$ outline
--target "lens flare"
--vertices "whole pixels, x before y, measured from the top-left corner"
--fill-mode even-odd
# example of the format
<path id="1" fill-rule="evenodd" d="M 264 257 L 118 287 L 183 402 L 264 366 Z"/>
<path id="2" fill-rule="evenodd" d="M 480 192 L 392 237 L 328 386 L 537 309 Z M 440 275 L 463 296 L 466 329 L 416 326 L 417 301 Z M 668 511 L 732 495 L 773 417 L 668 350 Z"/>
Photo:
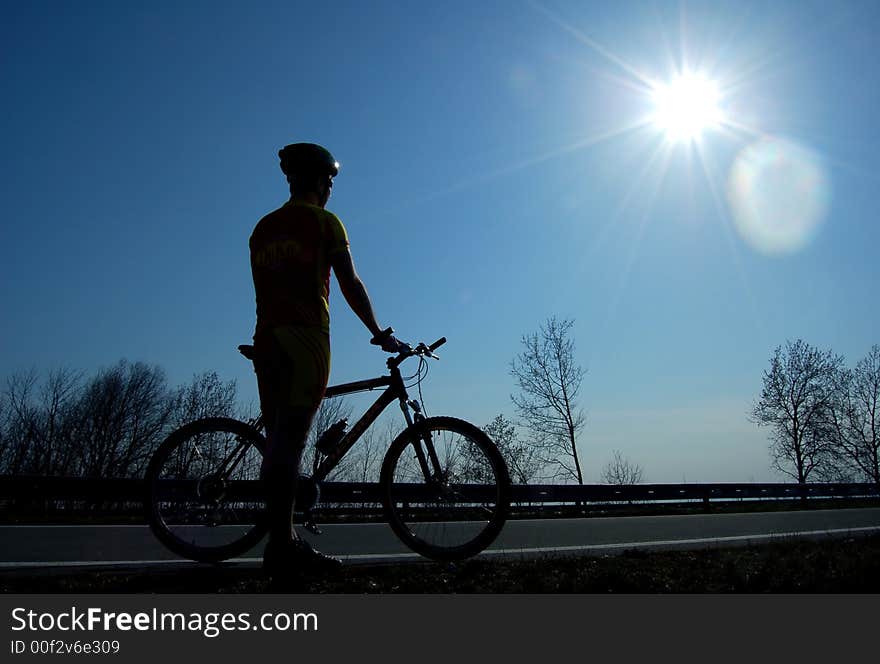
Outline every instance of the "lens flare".
<path id="1" fill-rule="evenodd" d="M 830 185 L 822 160 L 815 152 L 793 141 L 777 138 L 767 138 L 745 148 L 737 157 L 731 169 L 728 186 L 728 196 L 737 230 L 745 241 L 760 252 L 767 254 L 783 254 L 796 252 L 804 247 L 814 238 L 826 215 L 830 202 Z"/>

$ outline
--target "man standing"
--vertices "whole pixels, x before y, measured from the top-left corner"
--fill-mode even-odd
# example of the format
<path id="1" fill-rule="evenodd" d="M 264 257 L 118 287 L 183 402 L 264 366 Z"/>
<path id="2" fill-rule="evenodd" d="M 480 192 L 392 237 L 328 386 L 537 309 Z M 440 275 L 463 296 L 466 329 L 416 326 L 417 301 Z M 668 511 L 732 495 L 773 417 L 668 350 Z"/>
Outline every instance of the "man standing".
<path id="1" fill-rule="evenodd" d="M 267 429 L 268 444 L 261 471 L 266 488 L 270 525 L 269 538 L 264 555 L 264 569 L 277 576 L 307 567 L 327 571 L 340 567 L 341 561 L 316 551 L 294 533 L 291 523 L 302 451 L 313 419 L 322 400 L 330 373 L 329 306 L 329 282 L 331 267 L 348 304 L 374 337 L 370 340 L 387 352 L 398 352 L 402 346 L 392 335 L 392 328 L 382 329 L 377 321 L 366 288 L 356 272 L 344 226 L 336 216 L 324 209 L 340 166 L 328 150 L 313 143 L 295 143 L 279 151 L 280 165 L 290 185 L 290 201 L 259 220 L 250 238 L 250 258 L 256 298 L 255 364 L 262 412 Z"/>

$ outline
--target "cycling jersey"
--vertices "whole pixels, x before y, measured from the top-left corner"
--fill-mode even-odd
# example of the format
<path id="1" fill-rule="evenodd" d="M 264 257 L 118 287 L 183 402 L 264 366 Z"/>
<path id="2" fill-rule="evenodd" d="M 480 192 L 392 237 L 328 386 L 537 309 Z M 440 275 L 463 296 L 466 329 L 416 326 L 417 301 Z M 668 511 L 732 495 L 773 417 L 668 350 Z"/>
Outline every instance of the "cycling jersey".
<path id="1" fill-rule="evenodd" d="M 329 378 L 330 364 L 329 321 L 329 282 L 332 257 L 349 247 L 345 228 L 336 216 L 320 207 L 300 202 L 289 202 L 259 221 L 250 238 L 251 265 L 256 296 L 257 322 L 254 336 L 256 356 L 255 363 L 263 415 L 272 422 L 277 408 L 316 409 L 320 403 Z"/>
<path id="2" fill-rule="evenodd" d="M 255 228 L 250 238 L 250 258 L 256 297 L 257 320 L 255 338 L 277 327 L 290 325 L 319 328 L 329 332 L 329 285 L 331 262 L 333 255 L 348 248 L 348 238 L 343 224 L 336 216 L 320 207 L 304 203 L 288 201 L 285 205 L 262 218 Z"/>

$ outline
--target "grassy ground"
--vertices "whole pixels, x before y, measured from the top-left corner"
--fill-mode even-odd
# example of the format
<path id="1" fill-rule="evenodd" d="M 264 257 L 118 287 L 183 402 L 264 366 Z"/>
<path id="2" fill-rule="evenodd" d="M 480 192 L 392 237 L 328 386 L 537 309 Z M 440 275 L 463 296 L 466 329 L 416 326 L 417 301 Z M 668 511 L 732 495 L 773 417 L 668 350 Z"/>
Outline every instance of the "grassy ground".
<path id="1" fill-rule="evenodd" d="M 288 585 L 273 584 L 252 566 L 185 566 L 145 570 L 4 570 L 0 575 L 0 593 L 244 593 L 287 592 L 361 594 L 420 593 L 763 593 L 880 593 L 880 535 L 868 537 L 817 541 L 792 541 L 758 546 L 692 551 L 633 551 L 607 556 L 533 559 L 518 561 L 476 560 L 454 565 L 415 563 L 388 565 L 348 566 L 331 578 L 304 578 Z"/>

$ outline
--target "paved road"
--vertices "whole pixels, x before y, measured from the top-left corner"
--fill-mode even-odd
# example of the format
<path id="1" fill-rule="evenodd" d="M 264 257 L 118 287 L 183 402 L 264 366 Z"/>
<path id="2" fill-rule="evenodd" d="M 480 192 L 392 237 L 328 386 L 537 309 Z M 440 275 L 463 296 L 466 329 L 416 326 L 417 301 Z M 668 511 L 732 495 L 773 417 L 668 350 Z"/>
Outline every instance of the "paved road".
<path id="1" fill-rule="evenodd" d="M 849 536 L 880 532 L 880 508 L 705 515 L 620 517 L 574 519 L 514 520 L 509 522 L 493 546 L 482 555 L 520 558 L 524 556 L 608 552 L 637 548 L 700 548 L 761 542 L 796 537 Z M 161 563 L 181 560 L 161 546 L 146 526 L 105 526 L 0 526 L 0 568 L 43 566 L 66 566 L 117 563 Z M 307 535 L 322 551 L 341 556 L 352 563 L 420 558 L 403 546 L 385 524 L 339 524 L 323 526 L 324 534 L 318 537 Z M 256 562 L 263 548 L 259 547 L 239 559 Z"/>

